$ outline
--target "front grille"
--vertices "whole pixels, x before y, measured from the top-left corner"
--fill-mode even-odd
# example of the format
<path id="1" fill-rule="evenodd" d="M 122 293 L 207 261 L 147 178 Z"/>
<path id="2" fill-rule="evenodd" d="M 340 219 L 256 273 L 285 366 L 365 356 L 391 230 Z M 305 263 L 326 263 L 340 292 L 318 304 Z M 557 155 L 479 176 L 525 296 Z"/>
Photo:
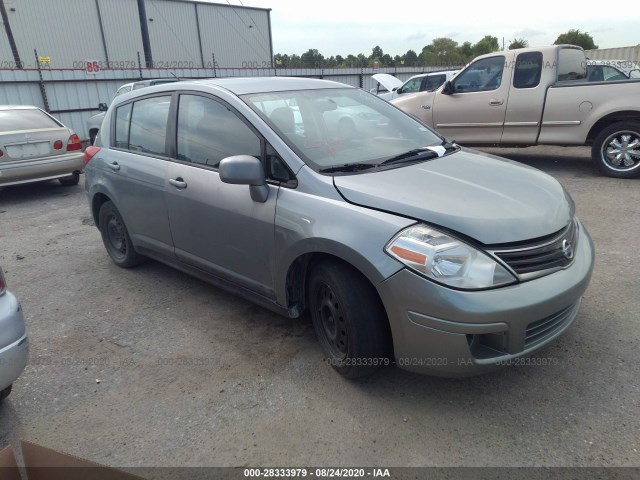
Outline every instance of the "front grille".
<path id="1" fill-rule="evenodd" d="M 576 249 L 578 236 L 578 227 L 576 221 L 572 221 L 568 226 L 551 239 L 536 245 L 529 245 L 517 249 L 499 250 L 494 250 L 493 253 L 510 267 L 519 275 L 526 275 L 549 270 L 563 268 L 569 265 L 573 260 L 573 253 Z"/>
<path id="2" fill-rule="evenodd" d="M 578 301 L 557 313 L 550 316 L 531 323 L 527 326 L 525 336 L 525 348 L 529 348 L 539 343 L 552 336 L 575 318 L 581 301 Z"/>

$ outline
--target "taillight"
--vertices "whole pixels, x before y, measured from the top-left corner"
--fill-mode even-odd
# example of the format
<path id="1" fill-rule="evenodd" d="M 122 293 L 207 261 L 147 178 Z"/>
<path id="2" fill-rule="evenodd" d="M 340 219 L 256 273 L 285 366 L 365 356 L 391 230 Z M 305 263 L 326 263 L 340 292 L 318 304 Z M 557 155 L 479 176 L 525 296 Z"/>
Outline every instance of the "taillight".
<path id="1" fill-rule="evenodd" d="M 60 140 L 56 140 L 53 145 L 54 149 L 59 150 L 63 148 L 63 142 Z"/>
<path id="2" fill-rule="evenodd" d="M 88 146 L 85 150 L 84 154 L 84 158 L 83 161 L 85 166 L 89 163 L 92 158 L 100 151 L 100 147 L 94 146 Z"/>
<path id="3" fill-rule="evenodd" d="M 80 140 L 77 134 L 72 134 L 69 139 L 67 145 L 67 151 L 75 151 L 80 150 L 82 149 L 82 145 Z"/>
<path id="4" fill-rule="evenodd" d="M 0 295 L 4 294 L 6 290 L 6 283 L 3 272 L 1 266 L 0 269 Z"/>

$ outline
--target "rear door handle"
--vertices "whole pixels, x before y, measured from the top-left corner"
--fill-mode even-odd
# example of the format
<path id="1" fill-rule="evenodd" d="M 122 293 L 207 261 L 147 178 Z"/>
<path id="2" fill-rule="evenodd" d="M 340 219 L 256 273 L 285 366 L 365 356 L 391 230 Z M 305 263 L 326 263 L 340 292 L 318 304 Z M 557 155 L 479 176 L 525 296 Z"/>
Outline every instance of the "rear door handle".
<path id="1" fill-rule="evenodd" d="M 491 99 L 489 103 L 492 106 L 498 106 L 503 104 L 504 102 L 504 100 L 502 99 L 497 99 L 493 98 L 495 99 Z"/>
<path id="2" fill-rule="evenodd" d="M 179 177 L 175 179 L 169 179 L 169 183 L 175 187 L 180 190 L 188 188 L 187 187 L 187 183 L 180 177 Z"/>
<path id="3" fill-rule="evenodd" d="M 114 171 L 119 171 L 120 169 L 120 167 L 118 163 L 114 161 L 114 162 L 107 164 L 110 169 Z"/>

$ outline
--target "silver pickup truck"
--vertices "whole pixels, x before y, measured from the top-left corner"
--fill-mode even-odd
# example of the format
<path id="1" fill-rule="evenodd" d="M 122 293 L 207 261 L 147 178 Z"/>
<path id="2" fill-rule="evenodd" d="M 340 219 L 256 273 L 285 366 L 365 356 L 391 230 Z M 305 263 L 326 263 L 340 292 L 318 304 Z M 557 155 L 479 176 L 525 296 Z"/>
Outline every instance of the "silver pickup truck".
<path id="1" fill-rule="evenodd" d="M 445 136 L 462 144 L 472 146 L 489 145 L 509 147 L 515 146 L 550 145 L 571 146 L 592 145 L 592 158 L 603 173 L 611 177 L 630 178 L 640 176 L 640 79 L 628 79 L 613 81 L 588 81 L 584 51 L 579 47 L 568 45 L 497 52 L 477 57 L 453 79 L 444 83 L 438 90 L 394 99 L 391 103 L 418 118 Z"/>

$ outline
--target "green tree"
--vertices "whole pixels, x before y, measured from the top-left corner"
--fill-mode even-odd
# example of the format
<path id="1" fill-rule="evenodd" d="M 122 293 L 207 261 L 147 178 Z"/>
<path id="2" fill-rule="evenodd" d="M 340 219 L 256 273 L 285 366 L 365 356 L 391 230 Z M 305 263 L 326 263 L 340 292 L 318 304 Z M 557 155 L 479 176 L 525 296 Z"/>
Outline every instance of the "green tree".
<path id="1" fill-rule="evenodd" d="M 527 40 L 520 38 L 514 38 L 510 43 L 508 47 L 509 50 L 524 48 L 530 47 L 529 46 L 529 44 Z"/>
<path id="2" fill-rule="evenodd" d="M 382 58 L 384 54 L 382 48 L 379 46 L 377 46 L 372 49 L 372 53 L 369 57 L 369 59 L 373 62 L 378 61 Z"/>
<path id="3" fill-rule="evenodd" d="M 404 62 L 405 66 L 415 66 L 419 63 L 418 61 L 418 57 L 417 53 L 413 50 L 408 50 L 403 57 Z"/>
<path id="4" fill-rule="evenodd" d="M 308 51 L 302 54 L 301 58 L 303 66 L 308 68 L 313 67 L 322 67 L 324 63 L 324 56 L 316 49 L 309 49 Z"/>
<path id="5" fill-rule="evenodd" d="M 476 56 L 494 52 L 500 50 L 498 39 L 499 38 L 488 35 L 484 37 L 474 45 L 473 45 L 472 49 L 474 56 Z"/>
<path id="6" fill-rule="evenodd" d="M 458 47 L 458 52 L 462 60 L 462 63 L 466 63 L 470 61 L 474 56 L 472 43 L 466 40 L 463 44 Z"/>
<path id="7" fill-rule="evenodd" d="M 594 42 L 594 40 L 592 36 L 586 32 L 582 32 L 578 29 L 572 29 L 567 32 L 559 35 L 553 45 L 567 44 L 576 45 L 581 47 L 586 50 L 597 49 L 598 47 Z"/>

